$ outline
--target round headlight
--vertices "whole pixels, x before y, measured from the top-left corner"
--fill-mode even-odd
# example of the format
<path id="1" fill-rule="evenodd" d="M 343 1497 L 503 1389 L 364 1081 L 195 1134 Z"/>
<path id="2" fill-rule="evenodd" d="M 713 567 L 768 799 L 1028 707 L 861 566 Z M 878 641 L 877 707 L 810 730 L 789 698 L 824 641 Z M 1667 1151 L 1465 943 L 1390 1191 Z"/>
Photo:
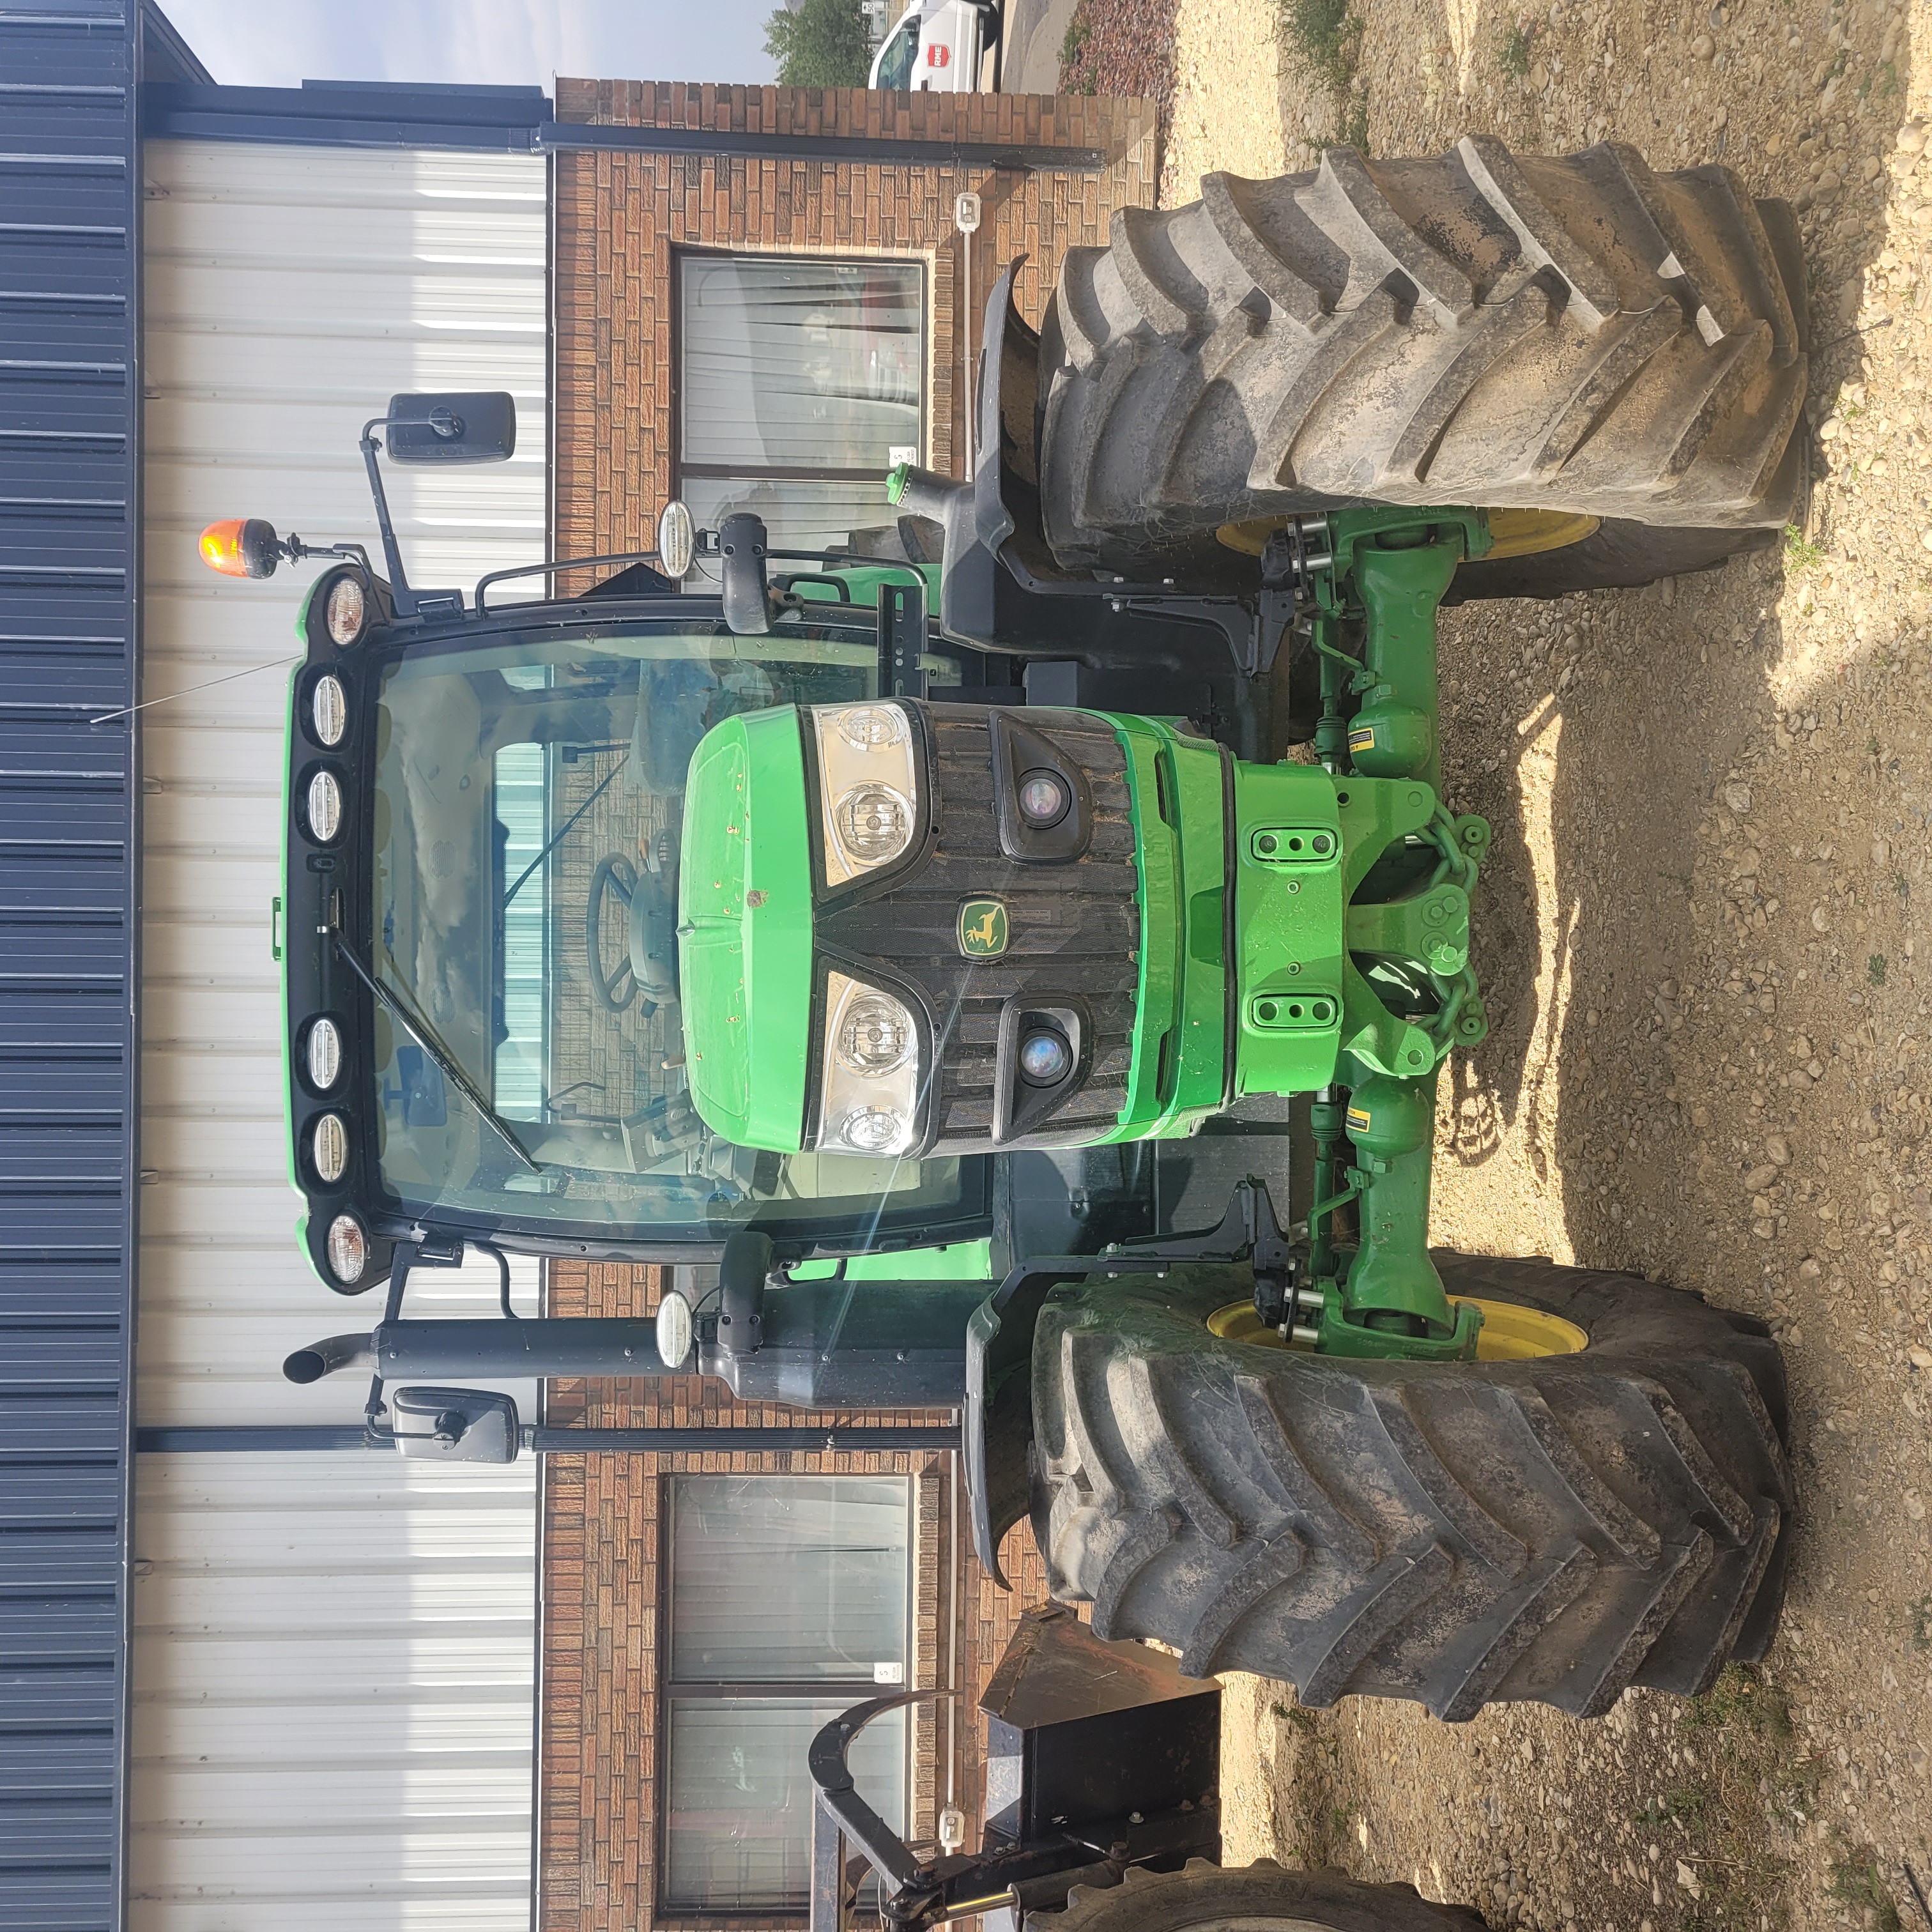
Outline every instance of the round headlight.
<path id="1" fill-rule="evenodd" d="M 834 1048 L 841 1062 L 854 1072 L 867 1078 L 882 1077 L 902 1066 L 916 1043 L 910 1014 L 900 1002 L 886 994 L 874 992 L 860 994 L 850 1002 L 840 1020 Z"/>
<path id="2" fill-rule="evenodd" d="M 872 751 L 904 742 L 908 734 L 904 714 L 896 706 L 855 706 L 843 708 L 836 714 L 838 735 L 855 751 Z"/>
<path id="3" fill-rule="evenodd" d="M 338 578 L 331 586 L 326 598 L 325 622 L 330 639 L 336 646 L 346 647 L 358 640 L 366 627 L 369 607 L 367 589 L 359 577 L 348 574 Z"/>
<path id="4" fill-rule="evenodd" d="M 850 788 L 838 800 L 832 815 L 838 840 L 854 858 L 875 863 L 895 856 L 904 850 L 910 839 L 913 827 L 913 810 L 906 799 L 889 786 L 868 782 Z"/>
<path id="5" fill-rule="evenodd" d="M 1020 1075 L 1028 1084 L 1043 1087 L 1058 1084 L 1071 1070 L 1072 1057 L 1070 1047 L 1066 1038 L 1056 1030 L 1042 1028 L 1028 1034 L 1020 1042 L 1018 1055 Z"/>
<path id="6" fill-rule="evenodd" d="M 838 1136 L 847 1147 L 862 1154 L 878 1155 L 901 1152 L 907 1143 L 910 1124 L 905 1116 L 893 1108 L 865 1107 L 847 1114 L 838 1125 Z"/>
<path id="7" fill-rule="evenodd" d="M 333 1022 L 322 1017 L 313 1022 L 308 1034 L 305 1046 L 307 1066 L 310 1084 L 318 1090 L 326 1090 L 334 1085 L 340 1069 L 341 1042 L 339 1030 Z"/>
<path id="8" fill-rule="evenodd" d="M 1062 778 L 1050 771 L 1036 770 L 1022 776 L 1018 794 L 1020 814 L 1029 825 L 1043 829 L 1052 826 L 1065 817 L 1071 802 L 1069 788 Z"/>
<path id="9" fill-rule="evenodd" d="M 346 1126 L 340 1115 L 331 1113 L 322 1115 L 315 1124 L 310 1142 L 310 1161 L 315 1173 L 325 1184 L 332 1184 L 339 1180 L 346 1168 L 348 1143 Z"/>
<path id="10" fill-rule="evenodd" d="M 326 1237 L 326 1253 L 330 1269 L 339 1280 L 348 1285 L 359 1280 L 368 1264 L 368 1242 L 363 1227 L 354 1216 L 345 1214 L 338 1216 L 331 1223 Z"/>
<path id="11" fill-rule="evenodd" d="M 324 746 L 333 747 L 340 742 L 346 728 L 346 698 L 341 682 L 332 675 L 325 675 L 317 680 L 311 695 L 311 716 L 315 737 Z"/>
<path id="12" fill-rule="evenodd" d="M 334 840 L 340 830 L 342 806 L 341 790 L 334 776 L 326 770 L 314 772 L 308 785 L 306 798 L 306 815 L 310 836 L 317 842 L 326 843 Z"/>

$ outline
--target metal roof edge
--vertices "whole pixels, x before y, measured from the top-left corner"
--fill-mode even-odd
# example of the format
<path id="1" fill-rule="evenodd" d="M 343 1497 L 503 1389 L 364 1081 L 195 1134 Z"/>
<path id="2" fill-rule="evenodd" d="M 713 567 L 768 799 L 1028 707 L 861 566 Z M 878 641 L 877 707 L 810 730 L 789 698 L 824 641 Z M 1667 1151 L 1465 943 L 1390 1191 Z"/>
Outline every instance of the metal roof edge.
<path id="1" fill-rule="evenodd" d="M 352 83 L 282 88 L 156 82 L 142 86 L 140 101 L 142 130 L 146 138 L 182 138 L 318 146 L 442 148 L 500 152 L 530 152 L 536 127 L 550 120 L 553 104 L 540 89 L 413 88 Z"/>
<path id="2" fill-rule="evenodd" d="M 214 78 L 178 28 L 154 0 L 141 0 L 141 46 L 142 76 L 212 84 Z"/>

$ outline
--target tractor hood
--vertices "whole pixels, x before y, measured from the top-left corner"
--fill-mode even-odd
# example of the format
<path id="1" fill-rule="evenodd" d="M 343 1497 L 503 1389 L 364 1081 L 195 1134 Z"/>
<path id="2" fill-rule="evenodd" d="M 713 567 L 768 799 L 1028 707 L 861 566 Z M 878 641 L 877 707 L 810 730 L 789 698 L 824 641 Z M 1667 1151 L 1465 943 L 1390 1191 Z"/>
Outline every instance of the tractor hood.
<path id="1" fill-rule="evenodd" d="M 680 976 L 688 1078 L 694 1103 L 712 1130 L 745 1146 L 798 1146 L 803 1131 L 811 1025 L 813 955 L 810 814 L 799 711 L 788 706 L 734 716 L 709 730 L 692 758 L 686 787 L 679 888 Z"/>

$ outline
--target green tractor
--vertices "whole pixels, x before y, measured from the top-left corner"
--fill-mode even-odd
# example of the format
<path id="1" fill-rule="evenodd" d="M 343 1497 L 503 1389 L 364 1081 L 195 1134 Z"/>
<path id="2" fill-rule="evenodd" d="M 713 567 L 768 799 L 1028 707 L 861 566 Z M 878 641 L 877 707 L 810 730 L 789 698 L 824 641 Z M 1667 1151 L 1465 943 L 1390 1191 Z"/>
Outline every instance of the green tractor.
<path id="1" fill-rule="evenodd" d="M 394 461 L 475 461 L 507 452 L 507 398 L 400 397 L 364 434 L 387 573 L 342 545 L 308 598 L 292 698 L 285 920 L 292 1166 L 317 1273 L 346 1294 L 388 1284 L 384 1320 L 292 1356 L 291 1378 L 370 1369 L 370 1428 L 412 1455 L 498 1458 L 550 1445 L 502 1396 L 436 1385 L 457 1376 L 716 1375 L 740 1398 L 820 1412 L 957 1410 L 979 1558 L 997 1576 L 1004 1533 L 1028 1517 L 1056 1598 L 1089 1606 L 1094 1640 L 1158 1639 L 1188 1679 L 1238 1668 L 1289 1681 L 1310 1706 L 1357 1693 L 1417 1700 L 1450 1720 L 1510 1699 L 1597 1715 L 1634 1684 L 1691 1695 L 1774 1634 L 1792 1522 L 1784 1367 L 1763 1323 L 1628 1274 L 1431 1250 L 1427 1232 L 1440 1068 L 1487 1028 L 1470 948 L 1491 829 L 1444 794 L 1436 632 L 1445 603 L 1644 584 L 1772 542 L 1796 499 L 1806 364 L 1804 278 L 1792 214 L 1715 166 L 1660 176 L 1620 146 L 1538 159 L 1472 137 L 1438 160 L 1374 162 L 1333 148 L 1316 172 L 1262 184 L 1211 176 L 1190 207 L 1116 215 L 1109 248 L 1073 250 L 1037 334 L 999 286 L 988 308 L 971 478 L 895 470 L 892 518 L 832 552 L 788 552 L 747 512 L 704 531 L 669 505 L 652 554 L 581 561 L 582 595 L 529 603 L 410 586 L 382 502 L 376 431 Z M 1334 1926 L 1443 1924 L 1439 1909 L 1279 1871 L 1117 1882 L 1218 1854 L 1211 1792 L 1088 1794 L 1084 1836 L 1021 1805 L 978 1855 L 914 1856 L 864 1809 L 840 1767 L 858 1713 L 814 1754 L 830 1837 L 814 1911 L 823 1932 L 850 1906 L 845 1839 L 880 1873 L 887 1916 L 920 1926 L 1006 1904 L 1082 1912 L 1135 1931 L 1232 1912 Z M 406 1281 L 466 1249 L 715 1266 L 716 1287 L 643 1322 L 410 1318 Z M 218 562 L 257 572 L 310 548 L 253 524 L 212 534 Z"/>

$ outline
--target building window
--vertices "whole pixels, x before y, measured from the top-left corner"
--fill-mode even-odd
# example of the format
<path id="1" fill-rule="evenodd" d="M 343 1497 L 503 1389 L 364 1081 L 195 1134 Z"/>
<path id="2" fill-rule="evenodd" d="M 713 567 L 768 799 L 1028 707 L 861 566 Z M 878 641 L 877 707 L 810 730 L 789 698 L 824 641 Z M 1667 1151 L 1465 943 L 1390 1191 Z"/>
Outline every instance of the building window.
<path id="1" fill-rule="evenodd" d="M 907 1681 L 910 1661 L 910 1484 L 903 1477 L 704 1475 L 670 1479 L 668 1652 L 663 1694 L 666 1790 L 663 1905 L 713 1912 L 802 1910 L 808 1901 L 812 1788 L 806 1755 L 813 1732 L 846 1707 Z M 849 1759 L 866 1798 L 904 1832 L 908 1735 L 902 1713 L 892 1713 L 867 1727 Z"/>
<path id="2" fill-rule="evenodd" d="M 917 263 L 680 256 L 680 490 L 700 524 L 712 526 L 734 510 L 753 510 L 764 518 L 776 547 L 816 549 L 842 542 L 851 529 L 890 524 L 895 515 L 885 496 L 884 476 L 897 461 L 919 461 L 923 449 L 926 354 L 924 272 Z"/>

